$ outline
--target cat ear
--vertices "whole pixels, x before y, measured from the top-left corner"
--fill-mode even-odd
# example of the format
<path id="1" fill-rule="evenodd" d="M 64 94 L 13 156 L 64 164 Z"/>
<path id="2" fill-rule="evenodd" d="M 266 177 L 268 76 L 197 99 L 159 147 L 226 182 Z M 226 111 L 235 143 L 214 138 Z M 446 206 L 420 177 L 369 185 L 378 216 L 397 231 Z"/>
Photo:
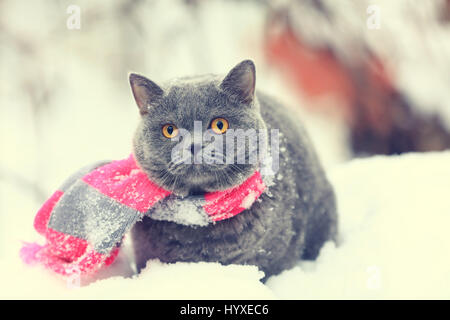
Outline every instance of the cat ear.
<path id="1" fill-rule="evenodd" d="M 148 113 L 149 109 L 148 109 L 150 105 L 155 105 L 157 101 L 161 98 L 164 92 L 159 86 L 152 81 L 140 75 L 133 73 L 129 73 L 129 79 L 134 98 L 139 108 L 141 115 Z"/>
<path id="2" fill-rule="evenodd" d="M 256 76 L 255 73 L 255 67 L 254 63 L 250 60 L 244 60 L 232 69 L 225 78 L 222 82 L 220 86 L 225 92 L 229 94 L 240 102 L 245 104 L 249 104 L 253 101 L 254 97 Z"/>

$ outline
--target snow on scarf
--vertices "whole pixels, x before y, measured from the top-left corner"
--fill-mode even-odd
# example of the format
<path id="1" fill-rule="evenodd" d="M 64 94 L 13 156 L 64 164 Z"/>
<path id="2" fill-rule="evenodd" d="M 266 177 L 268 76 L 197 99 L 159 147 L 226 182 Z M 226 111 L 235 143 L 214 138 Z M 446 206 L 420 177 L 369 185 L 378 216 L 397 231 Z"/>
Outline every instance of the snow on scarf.
<path id="1" fill-rule="evenodd" d="M 110 265 L 116 257 L 124 234 L 138 221 L 148 214 L 154 219 L 173 221 L 183 224 L 204 226 L 221 220 L 230 218 L 249 208 L 262 193 L 266 187 L 258 171 L 240 185 L 226 190 L 209 193 L 199 197 L 178 197 L 153 183 L 137 164 L 132 154 L 129 158 L 82 169 L 70 178 L 46 201 L 36 215 L 34 222 L 35 229 L 46 238 L 46 244 L 42 246 L 34 243 L 26 243 L 21 251 L 22 259 L 29 264 L 40 263 L 57 273 L 68 276 L 74 274 L 92 274 L 105 265 Z"/>

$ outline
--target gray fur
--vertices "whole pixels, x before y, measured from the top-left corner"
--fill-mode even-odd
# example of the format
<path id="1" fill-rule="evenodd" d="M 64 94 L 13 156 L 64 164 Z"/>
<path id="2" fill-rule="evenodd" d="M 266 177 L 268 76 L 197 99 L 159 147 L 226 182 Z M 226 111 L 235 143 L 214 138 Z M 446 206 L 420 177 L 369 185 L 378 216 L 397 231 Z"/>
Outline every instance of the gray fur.
<path id="1" fill-rule="evenodd" d="M 226 264 L 247 264 L 256 265 L 265 272 L 266 278 L 292 267 L 301 259 L 315 259 L 324 242 L 336 239 L 337 219 L 334 192 L 325 175 L 301 123 L 288 114 L 282 106 L 267 96 L 254 90 L 255 71 L 253 63 L 247 60 L 235 67 L 222 82 L 217 76 L 180 79 L 161 87 L 163 94 L 155 101 L 148 101 L 148 110 L 143 115 L 134 138 L 134 153 L 139 164 L 152 180 L 179 195 L 195 194 L 226 189 L 240 184 L 257 169 L 257 165 L 244 164 L 240 165 L 199 165 L 187 164 L 176 167 L 170 166 L 173 143 L 161 135 L 161 127 L 169 122 L 191 131 L 195 120 L 202 120 L 205 131 L 213 118 L 222 117 L 227 119 L 231 127 L 244 129 L 251 128 L 264 130 L 277 129 L 281 131 L 279 169 L 272 186 L 247 210 L 232 218 L 206 226 L 198 227 L 187 226 L 168 221 L 156 220 L 146 217 L 132 228 L 132 235 L 137 266 L 139 270 L 145 267 L 147 260 L 156 258 L 169 263 L 180 261 L 192 262 L 205 261 Z"/>

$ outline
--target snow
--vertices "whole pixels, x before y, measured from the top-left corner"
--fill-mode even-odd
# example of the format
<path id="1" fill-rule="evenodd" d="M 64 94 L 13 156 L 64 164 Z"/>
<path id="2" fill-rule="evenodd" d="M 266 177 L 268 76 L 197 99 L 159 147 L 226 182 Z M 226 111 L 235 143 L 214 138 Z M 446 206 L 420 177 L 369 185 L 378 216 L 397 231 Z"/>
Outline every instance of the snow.
<path id="1" fill-rule="evenodd" d="M 26 266 L 20 260 L 18 254 L 22 241 L 43 241 L 32 227 L 34 215 L 41 205 L 69 175 L 84 165 L 107 159 L 123 159 L 129 155 L 132 137 L 139 117 L 126 77 L 132 70 L 158 81 L 188 75 L 206 73 L 225 73 L 241 60 L 251 58 L 257 65 L 257 87 L 298 111 L 302 102 L 287 88 L 277 72 L 265 65 L 262 50 L 266 12 L 261 2 L 205 1 L 198 3 L 198 10 L 187 10 L 185 1 L 169 1 L 138 2 L 125 14 L 118 11 L 127 1 L 78 1 L 82 11 L 82 30 L 66 30 L 66 8 L 62 3 L 40 1 L 32 2 L 6 0 L 0 2 L 0 22 L 2 26 L 0 62 L 0 298 L 224 298 L 287 298 L 450 298 L 449 250 L 450 200 L 450 153 L 412 154 L 396 157 L 377 157 L 338 164 L 348 158 L 347 131 L 338 123 L 300 111 L 303 120 L 336 189 L 339 208 L 340 245 L 326 244 L 316 262 L 304 262 L 263 284 L 259 280 L 263 275 L 251 266 L 223 266 L 213 263 L 181 263 L 169 265 L 152 260 L 141 275 L 135 275 L 129 236 L 116 262 L 93 279 L 83 279 L 80 288 L 75 280 L 67 282 L 39 267 Z M 396 65 L 399 84 L 416 104 L 428 110 L 436 107 L 442 117 L 449 114 L 448 65 L 448 28 L 438 28 L 435 23 L 429 23 L 432 2 L 419 18 L 422 22 L 416 27 L 408 12 L 421 6 L 378 1 L 382 7 L 381 29 L 376 31 L 365 29 L 365 15 L 349 27 L 367 40 L 372 49 Z M 341 14 L 343 24 L 360 7 L 334 5 L 332 1 L 326 1 Z M 432 37 L 430 50 L 421 40 L 423 34 Z M 266 175 L 264 182 L 269 185 L 278 181 Z M 343 38 L 332 32 L 337 42 L 347 45 Z"/>
<path id="2" fill-rule="evenodd" d="M 46 276 L 44 270 L 26 270 L 21 277 L 14 278 L 14 284 L 9 280 L 11 285 L 7 294 L 0 292 L 0 298 L 29 298 L 58 299 L 188 299 L 274 299 L 275 297 L 271 290 L 262 284 L 259 280 L 262 276 L 256 267 L 231 265 L 226 267 L 215 263 L 179 263 L 171 265 L 166 265 L 156 260 L 149 262 L 146 270 L 138 277 L 131 277 L 113 276 L 80 288 L 76 278 L 64 281 Z M 10 268 L 8 271 L 13 272 Z M 4 280 L 0 278 L 4 284 Z"/>
<path id="3" fill-rule="evenodd" d="M 450 265 L 448 254 L 450 247 L 450 238 L 448 234 L 448 226 L 450 222 L 450 152 L 424 155 L 412 154 L 395 157 L 374 157 L 370 159 L 352 161 L 333 170 L 330 176 L 336 188 L 339 205 L 340 231 L 341 242 L 339 248 L 329 244 L 323 248 L 317 261 L 313 263 L 304 263 L 297 267 L 269 280 L 268 285 L 278 297 L 304 299 L 316 298 L 411 299 L 450 299 L 450 276 L 448 272 Z"/>
<path id="4" fill-rule="evenodd" d="M 6 243 L 0 259 L 0 298 L 51 298 L 76 299 L 80 298 L 169 299 L 185 298 L 194 299 L 332 299 L 336 298 L 389 299 L 407 298 L 450 299 L 450 262 L 447 254 L 450 250 L 450 238 L 447 233 L 450 222 L 450 152 L 383 157 L 381 156 L 356 160 L 330 168 L 328 174 L 335 187 L 339 205 L 340 239 L 338 247 L 331 243 L 325 245 L 316 261 L 301 262 L 295 267 L 269 279 L 265 285 L 258 281 L 264 276 L 256 267 L 235 265 L 223 266 L 217 263 L 187 263 L 165 264 L 155 260 L 148 263 L 147 268 L 138 275 L 134 273 L 129 239 L 125 241 L 125 246 L 118 259 L 110 268 L 103 270 L 93 279 L 83 279 L 79 287 L 76 279 L 63 280 L 38 266 L 26 266 L 19 260 L 18 251 L 20 240 L 29 240 L 34 233 L 24 221 L 31 221 L 31 200 L 25 201 L 26 196 L 13 187 L 3 186 L 10 197 L 2 205 L 24 215 L 8 215 L 8 232 L 2 235 Z"/>
<path id="5" fill-rule="evenodd" d="M 255 191 L 250 191 L 248 195 L 243 199 L 241 204 L 240 205 L 241 208 L 249 209 L 258 197 L 258 193 Z"/>
<path id="6" fill-rule="evenodd" d="M 211 219 L 202 208 L 205 202 L 203 198 L 190 196 L 184 198 L 170 197 L 157 203 L 153 209 L 151 215 L 152 219 L 166 221 L 172 221 L 182 225 L 199 226 L 206 226 L 213 221 Z"/>

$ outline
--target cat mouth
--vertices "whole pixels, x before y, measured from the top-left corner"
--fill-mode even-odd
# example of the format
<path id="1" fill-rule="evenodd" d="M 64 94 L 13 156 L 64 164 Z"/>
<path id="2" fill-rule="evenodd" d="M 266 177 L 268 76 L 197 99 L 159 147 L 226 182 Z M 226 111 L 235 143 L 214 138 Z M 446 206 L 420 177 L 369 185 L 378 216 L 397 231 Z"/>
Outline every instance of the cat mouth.
<path id="1" fill-rule="evenodd" d="M 227 189 L 241 182 L 253 172 L 253 167 L 239 167 L 236 165 L 229 165 L 225 164 L 221 165 L 214 165 L 202 163 L 195 164 L 182 164 L 171 168 L 166 171 L 170 178 L 159 177 L 163 186 L 177 194 L 182 196 L 191 195 L 202 195 L 208 192 L 212 192 Z"/>
<path id="2" fill-rule="evenodd" d="M 193 164 L 188 164 L 176 166 L 175 168 L 171 168 L 171 173 L 175 175 L 200 176 L 210 175 L 214 175 L 214 172 L 218 170 L 222 169 L 227 165 L 219 164 L 215 164 L 195 163 L 191 163 Z"/>
<path id="3" fill-rule="evenodd" d="M 198 197 L 203 196 L 207 193 L 207 191 L 200 187 L 194 187 L 189 191 L 188 196 Z"/>

